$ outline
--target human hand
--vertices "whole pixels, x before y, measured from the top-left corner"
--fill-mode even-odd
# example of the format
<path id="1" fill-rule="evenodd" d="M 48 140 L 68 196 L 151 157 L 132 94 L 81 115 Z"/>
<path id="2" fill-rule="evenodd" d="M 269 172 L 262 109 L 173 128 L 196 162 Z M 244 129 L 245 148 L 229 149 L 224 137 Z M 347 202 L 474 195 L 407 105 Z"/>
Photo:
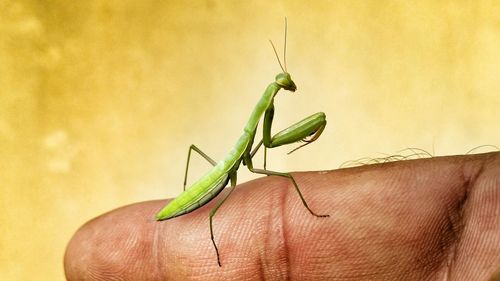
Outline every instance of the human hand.
<path id="1" fill-rule="evenodd" d="M 476 155 L 444 157 L 411 161 L 396 162 L 323 172 L 309 172 L 293 173 L 311 209 L 318 213 L 330 214 L 329 218 L 315 218 L 304 207 L 292 185 L 286 178 L 265 177 L 239 185 L 214 218 L 215 239 L 220 250 L 222 267 L 218 267 L 215 252 L 211 243 L 208 224 L 208 213 L 220 196 L 200 209 L 180 217 L 160 222 L 154 220 L 154 214 L 165 205 L 166 200 L 138 203 L 117 209 L 92 220 L 79 229 L 68 245 L 64 262 L 67 280 L 184 280 L 188 279 L 223 280 L 445 280 L 487 280 L 500 266 L 500 152 Z"/>

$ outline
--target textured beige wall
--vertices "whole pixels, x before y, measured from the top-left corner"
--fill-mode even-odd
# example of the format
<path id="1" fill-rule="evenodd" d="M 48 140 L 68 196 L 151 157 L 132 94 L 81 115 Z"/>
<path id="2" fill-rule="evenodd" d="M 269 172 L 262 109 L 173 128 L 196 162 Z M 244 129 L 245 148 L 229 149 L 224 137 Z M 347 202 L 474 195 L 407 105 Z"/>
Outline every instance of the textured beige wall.
<path id="1" fill-rule="evenodd" d="M 418 147 L 439 154 L 460 154 L 477 145 L 500 144 L 500 5 L 498 1 L 372 1 L 315 1 L 307 5 L 302 1 L 254 1 L 250 4 L 234 1 L 0 1 L 0 280 L 63 280 L 62 259 L 65 245 L 78 226 L 102 212 L 132 202 L 174 196 L 180 192 L 186 152 L 189 144 L 195 143 L 215 158 L 221 158 L 237 138 L 254 104 L 279 69 L 267 39 L 272 38 L 281 50 L 284 15 L 289 19 L 288 68 L 299 88 L 297 94 L 280 94 L 276 101 L 277 130 L 315 111 L 324 111 L 328 117 L 328 127 L 318 142 L 289 156 L 284 153 L 289 149 L 278 149 L 270 153 L 269 166 L 279 170 L 334 169 L 344 161 L 366 156 L 380 156 L 377 152 L 395 153 L 405 147 Z M 208 166 L 198 159 L 194 164 L 193 177 L 202 173 Z M 240 180 L 252 178 L 244 170 Z"/>

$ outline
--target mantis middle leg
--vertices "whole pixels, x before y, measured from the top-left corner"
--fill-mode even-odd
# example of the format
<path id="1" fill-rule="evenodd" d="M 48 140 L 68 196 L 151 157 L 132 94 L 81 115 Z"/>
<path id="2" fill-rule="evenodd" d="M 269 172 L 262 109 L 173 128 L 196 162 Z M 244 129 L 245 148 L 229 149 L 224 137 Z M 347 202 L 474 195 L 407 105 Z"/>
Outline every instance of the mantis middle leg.
<path id="1" fill-rule="evenodd" d="M 189 166 L 192 149 L 193 150 L 195 151 L 200 155 L 206 160 L 213 166 L 217 165 L 216 164 L 216 162 L 210 157 L 193 144 L 191 144 L 191 145 L 189 148 L 188 153 L 186 166 L 184 180 L 183 184 L 183 188 L 184 192 L 186 189 L 187 179 Z"/>
<path id="2" fill-rule="evenodd" d="M 260 148 L 261 147 L 263 143 L 263 138 L 254 148 L 251 152 L 250 155 L 251 158 L 255 157 L 254 156 Z M 267 150 L 267 149 L 268 148 L 264 147 L 264 151 L 263 164 L 264 169 L 266 169 Z"/>
<path id="3" fill-rule="evenodd" d="M 217 211 L 226 200 L 231 194 L 234 190 L 236 186 L 237 182 L 237 176 L 236 172 L 232 172 L 229 176 L 231 181 L 231 186 L 229 191 L 225 197 L 217 203 L 217 204 L 210 212 L 209 217 L 209 221 L 211 240 L 215 249 L 217 257 L 217 261 L 220 268 L 222 266 L 221 265 L 219 253 L 218 248 L 216 244 L 214 239 L 213 226 L 213 218 Z"/>

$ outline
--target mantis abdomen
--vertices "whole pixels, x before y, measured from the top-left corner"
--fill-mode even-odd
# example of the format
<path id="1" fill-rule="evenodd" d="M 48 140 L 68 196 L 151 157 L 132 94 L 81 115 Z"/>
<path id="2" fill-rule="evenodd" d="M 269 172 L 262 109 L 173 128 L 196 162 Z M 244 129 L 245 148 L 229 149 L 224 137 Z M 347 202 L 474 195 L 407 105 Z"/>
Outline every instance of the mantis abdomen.
<path id="1" fill-rule="evenodd" d="M 216 166 L 203 177 L 192 185 L 192 186 L 173 200 L 156 215 L 157 220 L 165 220 L 186 214 L 195 210 L 208 203 L 211 199 L 215 197 L 222 191 L 229 181 L 229 177 L 227 173 L 221 173 L 217 166 Z"/>
<path id="2" fill-rule="evenodd" d="M 207 203 L 221 192 L 227 184 L 229 180 L 229 173 L 233 168 L 238 166 L 244 152 L 250 141 L 250 136 L 248 133 L 244 133 L 238 140 L 236 144 L 231 151 L 227 154 L 226 158 L 218 163 L 202 177 L 194 183 L 186 190 L 164 207 L 156 216 L 157 220 L 164 220 L 183 215 L 199 208 Z"/>

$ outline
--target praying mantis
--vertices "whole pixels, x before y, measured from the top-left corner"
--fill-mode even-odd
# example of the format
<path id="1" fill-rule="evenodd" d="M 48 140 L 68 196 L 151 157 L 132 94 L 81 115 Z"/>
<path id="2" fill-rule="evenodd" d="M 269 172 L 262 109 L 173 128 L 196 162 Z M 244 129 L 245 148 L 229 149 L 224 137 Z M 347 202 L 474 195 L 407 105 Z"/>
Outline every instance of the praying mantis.
<path id="1" fill-rule="evenodd" d="M 209 213 L 209 224 L 211 240 L 216 252 L 218 265 L 221 266 L 219 250 L 214 240 L 213 223 L 213 218 L 218 210 L 234 190 L 237 182 L 237 172 L 241 164 L 246 165 L 250 172 L 263 175 L 284 177 L 289 179 L 293 185 L 306 209 L 315 217 L 329 217 L 329 215 L 321 215 L 314 212 L 308 205 L 293 176 L 289 173 L 266 170 L 266 148 L 273 148 L 302 141 L 304 143 L 289 153 L 315 141 L 319 138 L 326 125 L 326 115 L 322 112 L 316 113 L 290 126 L 271 137 L 271 131 L 274 114 L 274 99 L 280 89 L 295 93 L 297 88 L 286 68 L 286 48 L 287 22 L 285 18 L 285 34 L 283 64 L 281 63 L 274 44 L 270 41 L 279 64 L 283 72 L 277 75 L 274 82 L 270 83 L 259 100 L 250 116 L 241 136 L 225 158 L 217 163 L 205 153 L 193 144 L 189 147 L 184 178 L 184 190 L 181 194 L 171 201 L 160 211 L 155 215 L 158 221 L 171 219 L 191 212 L 201 207 L 216 197 L 225 187 L 229 181 L 231 186 L 229 192 L 216 205 Z M 192 150 L 196 152 L 212 165 L 212 169 L 186 189 L 186 183 Z M 252 159 L 263 144 L 264 146 L 264 169 L 254 168 Z M 263 115 L 263 136 L 260 142 L 252 149 L 258 125 Z"/>

